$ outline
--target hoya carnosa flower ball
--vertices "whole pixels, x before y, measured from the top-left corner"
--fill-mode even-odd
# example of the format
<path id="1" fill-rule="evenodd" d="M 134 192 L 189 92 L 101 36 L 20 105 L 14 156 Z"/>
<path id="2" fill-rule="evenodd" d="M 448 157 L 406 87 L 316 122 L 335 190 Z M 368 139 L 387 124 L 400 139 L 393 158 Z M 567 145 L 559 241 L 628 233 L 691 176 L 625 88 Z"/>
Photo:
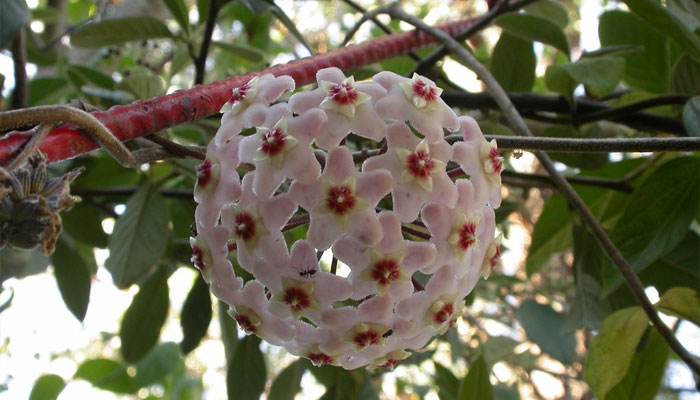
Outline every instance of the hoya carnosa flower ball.
<path id="1" fill-rule="evenodd" d="M 206 159 L 196 168 L 195 199 L 198 205 L 195 213 L 196 235 L 191 240 L 193 266 L 201 272 L 213 294 L 229 306 L 228 312 L 244 333 L 257 336 L 319 366 L 329 365 L 347 368 L 390 369 L 451 327 L 461 315 L 464 298 L 482 277 L 487 277 L 500 264 L 500 236 L 494 239 L 496 228 L 494 209 L 500 204 L 500 175 L 505 165 L 494 142 L 487 142 L 472 118 L 460 118 L 440 99 L 441 89 L 427 78 L 416 75 L 409 79 L 387 72 L 378 73 L 371 82 L 361 82 L 333 67 L 317 71 L 318 88 L 292 95 L 287 102 L 279 101 L 282 94 L 295 88 L 291 77 L 262 75 L 233 90 L 215 138 L 208 145 Z M 455 131 L 461 128 L 463 141 L 452 146 L 444 140 L 444 130 Z M 450 177 L 459 171 L 457 164 L 466 175 Z"/>

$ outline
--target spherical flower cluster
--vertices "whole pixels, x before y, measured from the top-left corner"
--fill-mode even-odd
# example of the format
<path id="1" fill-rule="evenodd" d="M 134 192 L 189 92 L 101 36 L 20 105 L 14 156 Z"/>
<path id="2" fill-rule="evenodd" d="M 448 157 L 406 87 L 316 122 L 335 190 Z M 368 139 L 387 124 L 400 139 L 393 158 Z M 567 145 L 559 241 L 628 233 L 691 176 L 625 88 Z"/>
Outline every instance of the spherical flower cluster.
<path id="1" fill-rule="evenodd" d="M 246 333 L 256 335 L 318 365 L 335 365 L 350 369 L 363 366 L 392 369 L 413 350 L 422 348 L 433 336 L 444 333 L 461 314 L 462 299 L 471 292 L 480 276 L 486 277 L 500 261 L 500 236 L 496 239 L 494 209 L 500 205 L 500 174 L 504 165 L 494 142 L 487 142 L 472 117 L 458 117 L 440 98 L 441 89 L 428 79 L 415 74 L 411 80 L 386 71 L 376 75 L 372 82 L 356 82 L 334 67 L 317 72 L 318 89 L 293 94 L 287 103 L 274 103 L 283 92 L 295 89 L 291 77 L 264 75 L 233 91 L 217 135 L 208 147 L 206 160 L 198 167 L 195 189 L 197 238 L 191 238 L 192 262 L 209 284 L 213 293 L 229 305 L 229 313 Z M 282 231 L 309 222 L 305 238 L 289 244 Z M 444 140 L 444 131 L 461 131 L 464 140 L 452 146 Z M 331 251 L 334 261 L 328 266 L 320 262 L 321 254 Z M 380 150 L 367 152 L 356 145 L 370 141 Z M 230 259 L 234 257 L 245 273 L 235 274 Z M 469 178 L 453 179 L 447 168 L 457 172 Z"/>

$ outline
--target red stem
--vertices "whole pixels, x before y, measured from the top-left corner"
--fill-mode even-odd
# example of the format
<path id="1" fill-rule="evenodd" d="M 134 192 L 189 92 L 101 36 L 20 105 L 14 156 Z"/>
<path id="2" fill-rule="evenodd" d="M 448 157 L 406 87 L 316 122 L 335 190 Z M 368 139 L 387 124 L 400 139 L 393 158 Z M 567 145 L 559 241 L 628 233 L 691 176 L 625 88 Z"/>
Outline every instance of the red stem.
<path id="1" fill-rule="evenodd" d="M 432 37 L 420 31 L 411 31 L 387 36 L 358 45 L 347 47 L 321 55 L 271 67 L 259 72 L 255 72 L 206 85 L 199 85 L 187 91 L 181 91 L 144 101 L 139 101 L 123 106 L 115 106 L 107 110 L 94 112 L 93 115 L 99 120 L 121 141 L 127 141 L 174 126 L 206 117 L 219 112 L 222 106 L 229 100 L 232 89 L 241 86 L 254 76 L 265 73 L 276 75 L 291 75 L 298 87 L 315 82 L 315 74 L 319 69 L 335 66 L 346 72 L 383 60 L 391 58 L 436 43 Z M 76 126 L 65 124 L 54 129 L 41 145 L 40 149 L 47 157 L 50 163 L 72 158 L 99 148 L 98 144 Z M 18 153 L 31 136 L 31 132 L 10 132 L 0 142 L 0 165 L 5 165 Z M 466 19 L 445 24 L 437 27 L 454 37 L 458 36 L 475 23 L 478 19 Z"/>

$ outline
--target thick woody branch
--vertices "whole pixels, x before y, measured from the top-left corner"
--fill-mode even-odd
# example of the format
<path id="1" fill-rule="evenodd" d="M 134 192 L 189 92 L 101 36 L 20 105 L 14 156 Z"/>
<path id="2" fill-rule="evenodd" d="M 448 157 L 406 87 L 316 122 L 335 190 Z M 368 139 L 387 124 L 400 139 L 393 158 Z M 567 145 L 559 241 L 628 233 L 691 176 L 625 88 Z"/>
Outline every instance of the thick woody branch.
<path id="1" fill-rule="evenodd" d="M 417 31 L 389 35 L 355 46 L 351 46 L 311 58 L 296 60 L 284 65 L 278 65 L 259 72 L 255 72 L 206 85 L 199 85 L 190 90 L 177 92 L 124 106 L 116 106 L 104 111 L 93 112 L 93 116 L 110 130 L 119 141 L 126 141 L 153 133 L 180 124 L 200 119 L 219 112 L 221 108 L 230 98 L 232 89 L 242 86 L 255 76 L 267 73 L 275 75 L 291 75 L 298 87 L 315 82 L 315 73 L 320 69 L 334 66 L 346 71 L 352 70 L 434 44 L 436 40 L 430 35 Z M 74 125 L 64 124 L 53 130 L 39 148 L 46 155 L 49 162 L 54 162 L 75 157 L 98 148 L 99 144 L 89 137 L 82 134 L 80 128 Z M 31 133 L 18 133 L 7 134 L 0 142 L 0 165 L 6 165 L 17 153 L 30 138 Z M 466 19 L 442 25 L 437 28 L 452 36 L 458 36 L 475 24 L 475 19 Z"/>

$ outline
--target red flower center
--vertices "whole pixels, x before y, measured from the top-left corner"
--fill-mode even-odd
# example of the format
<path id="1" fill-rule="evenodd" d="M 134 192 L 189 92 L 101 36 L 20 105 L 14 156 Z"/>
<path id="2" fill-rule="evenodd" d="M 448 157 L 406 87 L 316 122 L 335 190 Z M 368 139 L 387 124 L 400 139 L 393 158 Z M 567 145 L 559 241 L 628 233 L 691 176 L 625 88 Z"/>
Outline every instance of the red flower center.
<path id="1" fill-rule="evenodd" d="M 489 265 L 492 271 L 496 266 L 498 263 L 501 256 L 501 247 L 500 245 L 496 246 L 496 247 L 494 255 L 489 259 Z"/>
<path id="2" fill-rule="evenodd" d="M 383 364 L 378 367 L 381 368 L 389 370 L 393 370 L 399 362 L 399 360 L 391 359 L 389 359 Z"/>
<path id="3" fill-rule="evenodd" d="M 240 314 L 236 314 L 234 318 L 239 325 L 246 333 L 251 334 L 255 334 L 257 330 L 257 328 L 250 320 L 247 316 Z"/>
<path id="4" fill-rule="evenodd" d="M 417 80 L 417 81 L 413 83 L 412 87 L 414 94 L 429 103 L 436 101 L 437 95 L 435 88 L 427 84 L 421 80 Z"/>
<path id="5" fill-rule="evenodd" d="M 494 173 L 500 174 L 503 169 L 504 164 L 504 160 L 495 148 L 491 148 L 489 151 L 488 158 L 489 163 L 490 163 Z"/>
<path id="6" fill-rule="evenodd" d="M 410 154 L 407 159 L 407 168 L 411 175 L 417 178 L 423 179 L 429 177 L 435 165 L 429 153 L 420 150 L 415 153 Z"/>
<path id="7" fill-rule="evenodd" d="M 230 103 L 235 104 L 245 99 L 247 94 L 250 89 L 250 87 L 247 83 L 239 88 L 233 89 L 231 98 L 229 99 Z"/>
<path id="8" fill-rule="evenodd" d="M 306 357 L 316 366 L 321 366 L 331 364 L 334 362 L 333 358 L 323 353 L 309 353 Z"/>
<path id="9" fill-rule="evenodd" d="M 434 322 L 437 324 L 442 324 L 450 319 L 454 311 L 454 304 L 450 303 L 447 303 L 439 310 L 435 313 L 434 318 Z"/>
<path id="10" fill-rule="evenodd" d="M 235 216 L 234 234 L 240 239 L 244 241 L 248 241 L 254 237 L 256 231 L 256 227 L 254 218 L 250 214 L 242 212 Z"/>
<path id="11" fill-rule="evenodd" d="M 272 156 L 279 154 L 285 145 L 286 137 L 285 133 L 280 129 L 276 128 L 265 132 L 262 136 L 262 141 L 261 150 L 265 155 Z"/>
<path id="12" fill-rule="evenodd" d="M 285 290 L 282 300 L 284 304 L 288 305 L 292 310 L 296 312 L 300 311 L 309 307 L 311 302 L 310 303 L 309 295 L 303 290 L 297 287 L 291 287 Z"/>
<path id="13" fill-rule="evenodd" d="M 357 333 L 353 338 L 353 341 L 358 348 L 364 348 L 371 345 L 375 345 L 380 343 L 381 339 L 381 335 L 377 332 L 371 329 L 364 332 Z"/>
<path id="14" fill-rule="evenodd" d="M 459 240 L 457 244 L 461 250 L 466 252 L 467 250 L 476 244 L 476 225 L 473 221 L 468 221 L 459 229 Z"/>
<path id="15" fill-rule="evenodd" d="M 197 187 L 202 188 L 207 186 L 211 180 L 211 172 L 212 166 L 209 160 L 206 160 L 196 168 L 197 178 Z"/>
<path id="16" fill-rule="evenodd" d="M 328 209 L 334 213 L 341 216 L 344 215 L 354 207 L 356 201 L 351 189 L 346 186 L 336 186 L 329 189 L 325 202 Z"/>
<path id="17" fill-rule="evenodd" d="M 200 270 L 200 272 L 204 272 L 206 268 L 206 264 L 204 262 L 202 249 L 197 246 L 193 246 L 192 249 L 192 256 L 191 260 L 196 268 Z"/>
<path id="18" fill-rule="evenodd" d="M 347 105 L 354 104 L 358 97 L 358 94 L 353 86 L 347 83 L 340 83 L 332 86 L 329 91 L 330 96 L 331 100 L 339 104 L 343 105 Z"/>
<path id="19" fill-rule="evenodd" d="M 400 277 L 400 271 L 399 266 L 395 260 L 389 259 L 384 259 L 375 263 L 372 268 L 371 275 L 372 279 L 382 286 L 387 286 Z"/>

